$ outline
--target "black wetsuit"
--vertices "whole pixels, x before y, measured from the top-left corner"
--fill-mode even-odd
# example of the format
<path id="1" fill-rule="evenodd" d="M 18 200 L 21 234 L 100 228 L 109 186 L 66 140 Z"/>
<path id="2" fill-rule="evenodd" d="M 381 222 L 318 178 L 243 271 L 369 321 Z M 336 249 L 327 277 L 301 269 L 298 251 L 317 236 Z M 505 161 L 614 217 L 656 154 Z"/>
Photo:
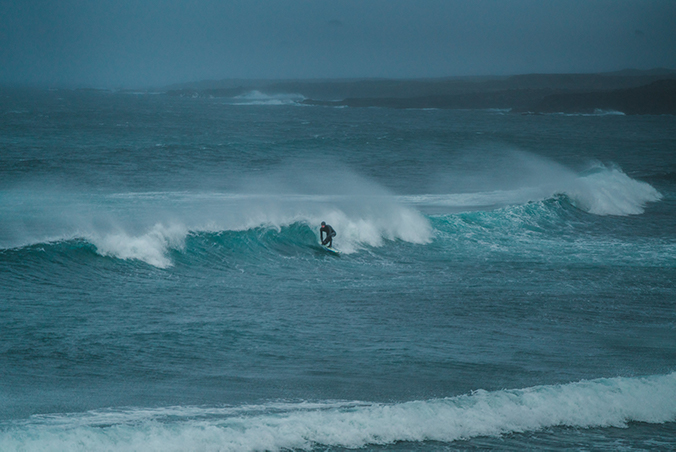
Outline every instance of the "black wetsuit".
<path id="1" fill-rule="evenodd" d="M 322 245 L 327 245 L 325 246 L 331 247 L 332 245 L 332 238 L 336 236 L 336 232 L 335 231 L 330 225 L 326 224 L 320 228 L 320 238 L 322 242 Z M 326 238 L 323 237 L 323 233 L 326 233 Z"/>

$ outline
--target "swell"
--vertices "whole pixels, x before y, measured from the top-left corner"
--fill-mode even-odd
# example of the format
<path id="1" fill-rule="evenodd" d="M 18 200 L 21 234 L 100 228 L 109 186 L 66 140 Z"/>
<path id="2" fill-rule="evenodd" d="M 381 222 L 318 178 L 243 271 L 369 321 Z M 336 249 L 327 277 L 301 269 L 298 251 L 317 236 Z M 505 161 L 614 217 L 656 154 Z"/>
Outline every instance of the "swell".
<path id="1" fill-rule="evenodd" d="M 56 203 L 53 197 L 16 195 L 11 207 L 16 210 L 11 220 L 0 226 L 0 243 L 3 249 L 14 249 L 32 245 L 80 239 L 92 244 L 99 255 L 127 260 L 136 259 L 161 268 L 172 266 L 169 253 L 186 250 L 186 241 L 202 234 L 220 234 L 215 242 L 234 236 L 231 247 L 239 250 L 241 241 L 248 242 L 255 240 L 266 246 L 287 248 L 301 239 L 292 237 L 302 231 L 302 246 L 319 243 L 319 223 L 324 220 L 339 231 L 334 243 L 347 255 L 368 246 L 381 246 L 385 240 L 399 240 L 420 244 L 429 243 L 433 234 L 428 220 L 413 208 L 399 204 L 389 195 L 382 193 L 331 196 L 290 194 L 240 195 L 213 193 L 132 193 L 86 198 L 64 195 Z M 274 242 L 280 237 L 290 243 Z"/>
<path id="2" fill-rule="evenodd" d="M 518 189 L 438 195 L 395 196 L 352 175 L 346 175 L 340 187 L 333 187 L 342 194 L 316 194 L 186 193 L 182 192 L 132 193 L 105 195 L 50 194 L 27 192 L 9 192 L 3 201 L 11 215 L 0 227 L 0 246 L 6 250 L 49 243 L 83 241 L 91 245 L 98 255 L 124 260 L 136 260 L 161 268 L 173 266 L 172 254 L 208 253 L 206 249 L 221 249 L 233 254 L 290 254 L 305 253 L 319 241 L 318 224 L 325 220 L 339 232 L 333 244 L 347 255 L 369 248 L 378 248 L 388 242 L 401 241 L 423 246 L 439 240 L 450 239 L 438 217 L 440 211 L 457 235 L 471 235 L 483 228 L 483 239 L 490 242 L 513 236 L 514 230 L 522 237 L 531 232 L 554 235 L 584 230 L 578 224 L 595 224 L 597 217 L 637 215 L 643 213 L 646 205 L 661 199 L 662 195 L 648 183 L 633 179 L 617 168 L 598 165 L 578 175 L 551 162 L 535 161 L 535 170 L 546 169 L 546 184 L 541 177 Z M 421 212 L 438 215 L 425 216 Z"/>
<path id="3" fill-rule="evenodd" d="M 440 257 L 464 259 L 484 255 L 488 258 L 512 255 L 512 259 L 562 260 L 593 263 L 603 259 L 606 264 L 671 265 L 670 254 L 676 251 L 669 237 L 646 235 L 645 231 L 638 236 L 630 221 L 625 232 L 624 224 L 612 219 L 590 215 L 574 205 L 575 200 L 565 195 L 558 195 L 545 200 L 487 210 L 474 210 L 451 214 L 424 216 L 404 214 L 398 226 L 390 230 L 391 218 L 367 220 L 362 218 L 336 223 L 338 232 L 334 245 L 347 255 L 367 250 L 369 254 L 396 253 L 398 242 L 408 242 L 418 246 L 422 257 L 429 252 L 437 253 Z M 221 229 L 215 226 L 193 230 L 182 224 L 158 223 L 136 235 L 122 230 L 89 233 L 82 236 L 0 250 L 0 259 L 11 266 L 30 266 L 53 262 L 80 267 L 83 262 L 93 264 L 102 257 L 131 265 L 147 264 L 159 268 L 168 268 L 178 263 L 189 266 L 227 266 L 234 262 L 268 262 L 274 264 L 287 257 L 309 259 L 322 255 L 316 224 L 305 219 L 283 224 L 261 223 L 239 229 Z"/>
<path id="4" fill-rule="evenodd" d="M 47 263 L 63 266 L 95 265 L 97 259 L 105 258 L 114 261 L 124 262 L 130 265 L 147 264 L 160 268 L 171 267 L 175 261 L 181 261 L 189 265 L 202 264 L 208 265 L 228 259 L 265 260 L 278 257 L 304 254 L 309 255 L 321 250 L 317 241 L 315 232 L 307 225 L 302 222 L 285 227 L 278 228 L 264 227 L 257 227 L 242 231 L 192 232 L 157 225 L 147 233 L 140 236 L 131 236 L 123 232 L 88 238 L 70 238 L 0 250 L 0 260 L 14 267 L 20 266 L 25 269 L 38 268 Z"/>
<path id="5" fill-rule="evenodd" d="M 437 441 L 447 443 L 479 437 L 495 437 L 512 433 L 531 432 L 560 427 L 587 428 L 625 427 L 632 422 L 662 424 L 676 421 L 676 372 L 667 375 L 627 378 L 622 377 L 490 392 L 481 390 L 457 397 L 387 404 L 363 402 L 329 402 L 270 403 L 256 406 L 203 407 L 134 408 L 67 414 L 37 415 L 25 420 L 0 423 L 0 448 L 7 451 L 20 450 L 164 450 L 269 451 L 343 447 L 350 448 L 406 442 Z"/>
<path id="6" fill-rule="evenodd" d="M 569 197 L 560 195 L 544 201 L 515 206 L 504 207 L 489 211 L 478 210 L 455 214 L 432 216 L 431 221 L 436 233 L 436 244 L 445 255 L 459 260 L 474 259 L 481 261 L 497 261 L 524 262 L 560 265 L 586 265 L 656 267 L 674 267 L 673 255 L 676 251 L 676 245 L 661 223 L 649 223 L 640 228 L 631 220 L 592 215 L 577 208 Z"/>

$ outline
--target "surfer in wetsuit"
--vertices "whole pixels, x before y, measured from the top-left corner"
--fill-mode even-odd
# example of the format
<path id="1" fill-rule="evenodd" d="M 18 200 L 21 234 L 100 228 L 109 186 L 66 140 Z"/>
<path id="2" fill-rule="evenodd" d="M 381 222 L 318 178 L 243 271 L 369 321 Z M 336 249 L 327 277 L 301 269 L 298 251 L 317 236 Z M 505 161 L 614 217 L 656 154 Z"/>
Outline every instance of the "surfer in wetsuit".
<path id="1" fill-rule="evenodd" d="M 323 245 L 328 246 L 330 249 L 332 246 L 332 238 L 336 236 L 336 232 L 331 226 L 322 221 L 320 231 L 320 239 Z M 326 232 L 326 238 L 322 235 Z"/>

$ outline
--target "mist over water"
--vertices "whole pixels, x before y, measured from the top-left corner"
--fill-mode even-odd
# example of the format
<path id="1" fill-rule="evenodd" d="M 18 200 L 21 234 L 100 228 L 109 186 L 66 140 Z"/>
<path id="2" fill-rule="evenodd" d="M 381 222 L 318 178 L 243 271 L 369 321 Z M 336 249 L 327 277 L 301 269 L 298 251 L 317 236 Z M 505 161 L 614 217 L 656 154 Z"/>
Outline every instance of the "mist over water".
<path id="1" fill-rule="evenodd" d="M 36 97 L 36 109 L 9 104 L 1 115 L 0 198 L 0 450 L 335 450 L 575 449 L 672 449 L 676 422 L 674 370 L 674 214 L 676 195 L 672 117 L 509 115 L 495 111 L 394 110 L 311 107 L 250 93 L 236 106 L 217 99 L 190 99 L 120 94 L 70 93 L 62 100 Z M 335 227 L 337 255 L 326 252 L 318 243 L 321 220 Z"/>
<path id="2" fill-rule="evenodd" d="M 570 0 L 565 2 L 536 2 L 528 0 L 508 0 L 500 3 L 431 1 L 398 0 L 387 2 L 293 2 L 274 3 L 257 0 L 223 2 L 202 0 L 196 2 L 147 0 L 141 4 L 129 0 L 105 1 L 83 5 L 74 0 L 65 0 L 47 5 L 35 0 L 25 0 L 19 3 L 4 2 L 0 21 L 4 50 L 0 55 L 0 84 L 38 85 L 43 87 L 144 88 L 204 80 L 241 79 L 409 78 L 544 73 L 576 73 L 676 67 L 674 51 L 676 8 L 671 1 L 652 0 L 647 7 L 643 1 L 629 0 L 623 2 Z"/>
<path id="3" fill-rule="evenodd" d="M 31 191 L 7 192 L 5 209 L 14 213 L 2 228 L 2 248 L 13 248 L 64 240 L 83 239 L 92 243 L 100 254 L 123 259 L 137 259 L 162 268 L 171 266 L 168 250 L 184 250 L 187 234 L 205 232 L 244 231 L 252 229 L 273 229 L 280 232 L 283 227 L 300 224 L 312 229 L 322 221 L 327 221 L 342 232 L 336 241 L 344 253 L 352 253 L 366 246 L 383 246 L 384 241 L 400 240 L 418 244 L 430 243 L 434 235 L 430 223 L 417 209 L 456 213 L 469 209 L 491 208 L 543 201 L 563 194 L 573 206 L 594 215 L 628 215 L 641 214 L 646 203 L 658 201 L 662 195 L 647 183 L 633 180 L 616 167 L 609 168 L 599 165 L 580 174 L 552 161 L 522 152 L 510 151 L 508 157 L 491 161 L 501 170 L 489 167 L 474 173 L 463 172 L 460 177 L 448 174 L 454 194 L 394 195 L 384 188 L 344 168 L 329 171 L 323 168 L 306 175 L 291 165 L 240 181 L 241 188 L 226 193 L 210 192 L 160 192 L 87 195 L 74 193 L 38 193 Z M 474 190 L 481 186 L 484 191 L 462 192 L 464 182 Z M 11 198 L 20 199 L 20 203 L 12 205 Z"/>
<path id="4" fill-rule="evenodd" d="M 165 256 L 169 249 L 183 249 L 188 233 L 238 231 L 261 228 L 279 230 L 299 222 L 314 230 L 321 221 L 327 221 L 341 231 L 340 243 L 343 252 L 350 253 L 365 245 L 380 246 L 384 240 L 400 240 L 422 244 L 430 241 L 432 233 L 429 223 L 419 212 L 398 202 L 387 190 L 346 170 L 319 170 L 304 176 L 290 165 L 263 175 L 252 176 L 241 182 L 241 188 L 226 193 L 210 192 L 171 192 L 121 193 L 90 195 L 66 192 L 62 194 L 8 191 L 9 208 L 13 208 L 13 217 L 1 228 L 3 249 L 71 239 L 84 239 L 90 241 L 102 255 L 125 259 L 136 258 L 156 266 L 165 267 L 171 264 Z M 12 207 L 10 198 L 19 198 L 20 202 Z"/>

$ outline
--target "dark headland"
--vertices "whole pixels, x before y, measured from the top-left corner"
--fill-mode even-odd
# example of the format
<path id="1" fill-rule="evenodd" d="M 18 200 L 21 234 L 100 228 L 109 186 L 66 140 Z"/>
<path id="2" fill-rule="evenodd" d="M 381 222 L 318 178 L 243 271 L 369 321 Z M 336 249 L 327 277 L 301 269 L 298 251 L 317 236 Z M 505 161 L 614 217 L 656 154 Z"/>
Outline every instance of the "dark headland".
<path id="1" fill-rule="evenodd" d="M 586 74 L 533 74 L 498 77 L 469 77 L 402 80 L 386 79 L 344 80 L 246 81 L 238 80 L 207 81 L 173 86 L 166 89 L 166 95 L 192 97 L 235 97 L 256 90 L 268 95 L 295 94 L 303 96 L 303 103 L 312 105 L 409 109 L 505 109 L 517 113 L 592 113 L 600 111 L 615 111 L 627 114 L 676 114 L 676 70 L 655 69 L 647 71 L 630 70 L 608 73 Z"/>

